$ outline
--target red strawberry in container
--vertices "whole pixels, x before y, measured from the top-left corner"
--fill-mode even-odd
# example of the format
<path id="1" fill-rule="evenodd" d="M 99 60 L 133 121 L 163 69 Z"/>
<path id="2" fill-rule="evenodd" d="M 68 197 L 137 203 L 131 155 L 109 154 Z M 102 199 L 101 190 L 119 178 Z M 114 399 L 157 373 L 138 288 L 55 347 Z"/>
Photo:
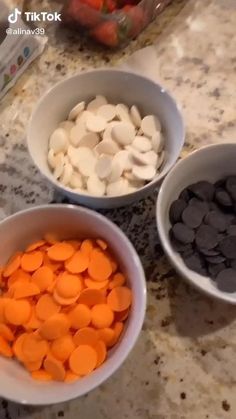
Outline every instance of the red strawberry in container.
<path id="1" fill-rule="evenodd" d="M 138 6 L 134 6 L 126 5 L 123 9 L 126 13 L 130 20 L 130 29 L 128 33 L 128 36 L 132 38 L 136 37 L 140 32 L 144 29 L 148 22 L 146 14 L 142 7 Z"/>
<path id="2" fill-rule="evenodd" d="M 76 1 L 80 1 L 80 2 L 85 4 L 93 9 L 94 9 L 101 12 L 103 7 L 103 0 L 78 0 Z"/>
<path id="3" fill-rule="evenodd" d="M 114 12 L 117 8 L 117 4 L 115 0 L 105 0 L 103 6 L 103 12 L 106 13 L 110 13 Z"/>
<path id="4" fill-rule="evenodd" d="M 70 24 L 78 23 L 82 26 L 90 29 L 89 34 L 98 41 L 106 46 L 113 47 L 119 46 L 130 38 L 136 37 L 148 23 L 148 14 L 142 9 L 141 5 L 137 5 L 139 0 L 68 0 L 67 4 L 64 8 L 63 13 L 63 21 Z"/>
<path id="5" fill-rule="evenodd" d="M 107 20 L 102 22 L 93 29 L 90 33 L 93 37 L 101 43 L 110 47 L 115 47 L 121 44 L 128 39 L 128 33 L 130 29 L 130 22 L 126 15 L 120 11 L 116 11 L 110 15 L 110 18 L 108 14 Z"/>
<path id="6" fill-rule="evenodd" d="M 92 28 L 98 24 L 101 20 L 101 16 L 99 11 L 102 6 L 102 0 L 88 0 L 84 1 L 78 0 L 69 0 L 67 4 L 64 8 L 62 12 L 62 20 L 64 23 L 71 24 L 77 23 L 83 26 L 88 28 Z M 93 7 L 90 6 L 93 4 Z M 88 2 L 90 3 L 88 6 Z"/>
<path id="7" fill-rule="evenodd" d="M 95 39 L 101 43 L 110 47 L 114 47 L 118 46 L 119 42 L 119 36 L 118 34 L 119 30 L 119 26 L 117 21 L 113 20 L 108 20 L 102 22 L 95 27 L 95 28 L 90 31 L 90 33 Z"/>

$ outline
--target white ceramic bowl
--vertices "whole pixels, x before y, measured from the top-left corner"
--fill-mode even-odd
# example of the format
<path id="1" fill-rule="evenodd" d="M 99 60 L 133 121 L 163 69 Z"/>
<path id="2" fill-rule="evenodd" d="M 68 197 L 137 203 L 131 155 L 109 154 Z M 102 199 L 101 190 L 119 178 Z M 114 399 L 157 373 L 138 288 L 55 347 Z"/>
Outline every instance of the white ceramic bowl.
<path id="1" fill-rule="evenodd" d="M 173 168 L 164 181 L 160 189 L 157 201 L 156 215 L 157 219 L 157 223 L 160 239 L 166 254 L 170 261 L 181 276 L 189 283 L 210 296 L 232 304 L 236 304 L 236 293 L 229 293 L 223 292 L 216 288 L 214 282 L 207 277 L 202 276 L 187 268 L 181 257 L 173 248 L 169 239 L 169 231 L 171 225 L 169 219 L 169 210 L 172 202 L 177 199 L 181 191 L 186 187 L 191 184 L 202 180 L 206 180 L 214 182 L 228 175 L 236 174 L 236 143 L 222 143 L 224 144 L 210 145 L 192 153 L 192 154 L 181 161 Z"/>
<path id="2" fill-rule="evenodd" d="M 78 74 L 57 84 L 43 96 L 37 105 L 30 120 L 27 139 L 29 153 L 41 173 L 57 188 L 75 202 L 94 208 L 113 208 L 129 204 L 146 196 L 152 191 L 163 178 L 174 164 L 179 156 L 184 142 L 184 128 L 181 114 L 173 98 L 159 85 L 147 78 L 130 72 L 111 69 L 95 70 Z M 139 190 L 123 196 L 115 197 L 97 197 L 74 193 L 70 188 L 65 187 L 55 180 L 48 166 L 47 159 L 49 137 L 58 124 L 67 118 L 69 112 L 75 104 L 82 100 L 89 101 L 98 94 L 104 94 L 111 103 L 125 103 L 130 106 L 136 104 L 144 114 L 156 114 L 159 118 L 164 131 L 165 139 L 166 158 L 160 175 Z"/>
<path id="3" fill-rule="evenodd" d="M 128 283 L 132 289 L 133 301 L 130 315 L 120 341 L 110 352 L 108 358 L 104 364 L 90 375 L 81 379 L 74 383 L 58 383 L 54 382 L 42 383 L 33 380 L 24 368 L 18 362 L 0 357 L 0 396 L 22 404 L 41 405 L 54 404 L 72 399 L 87 393 L 98 386 L 114 373 L 122 364 L 133 347 L 141 330 L 144 319 L 146 306 L 146 288 L 145 277 L 141 263 L 137 254 L 132 245 L 123 232 L 114 224 L 101 215 L 93 211 L 71 205 L 47 205 L 26 210 L 9 217 L 0 223 L 0 265 L 6 262 L 10 255 L 18 249 L 24 249 L 27 244 L 42 237 L 46 232 L 57 233 L 61 238 L 82 237 L 103 237 L 110 245 L 128 279 Z"/>

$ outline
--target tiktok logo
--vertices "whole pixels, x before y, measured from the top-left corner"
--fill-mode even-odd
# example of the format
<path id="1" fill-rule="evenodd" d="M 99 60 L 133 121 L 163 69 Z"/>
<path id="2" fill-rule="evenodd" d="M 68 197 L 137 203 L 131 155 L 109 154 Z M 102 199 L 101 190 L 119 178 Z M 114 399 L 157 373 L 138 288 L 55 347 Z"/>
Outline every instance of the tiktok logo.
<path id="1" fill-rule="evenodd" d="M 11 23 L 16 23 L 18 19 L 18 15 L 19 16 L 21 15 L 21 11 L 17 8 L 15 8 L 12 13 L 8 16 L 8 21 Z"/>

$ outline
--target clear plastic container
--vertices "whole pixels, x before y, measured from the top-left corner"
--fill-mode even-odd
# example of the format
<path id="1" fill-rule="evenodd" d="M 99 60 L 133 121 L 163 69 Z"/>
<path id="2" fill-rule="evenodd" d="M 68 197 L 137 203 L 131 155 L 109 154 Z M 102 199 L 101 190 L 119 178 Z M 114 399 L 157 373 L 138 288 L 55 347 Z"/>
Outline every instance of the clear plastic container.
<path id="1" fill-rule="evenodd" d="M 112 10 L 115 4 L 113 0 L 106 0 L 106 6 L 107 10 L 105 11 L 95 10 L 94 6 L 100 8 L 100 0 L 89 0 L 67 0 L 62 13 L 62 19 L 65 24 L 76 25 L 85 29 L 87 33 L 99 42 L 110 47 L 116 47 L 121 46 L 137 36 L 172 0 L 143 0 L 137 4 L 131 4 L 127 5 L 125 1 L 124 2 L 126 5 L 121 8 Z M 93 7 L 89 6 L 90 2 L 92 3 Z"/>

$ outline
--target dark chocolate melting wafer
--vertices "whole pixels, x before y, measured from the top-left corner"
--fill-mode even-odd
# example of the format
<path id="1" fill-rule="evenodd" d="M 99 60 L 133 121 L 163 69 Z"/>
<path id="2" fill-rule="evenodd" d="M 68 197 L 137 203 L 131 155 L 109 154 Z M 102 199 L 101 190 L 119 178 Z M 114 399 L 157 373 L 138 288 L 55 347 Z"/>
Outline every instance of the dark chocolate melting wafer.
<path id="1" fill-rule="evenodd" d="M 194 254 L 184 259 L 184 261 L 187 267 L 192 270 L 202 275 L 205 275 L 206 273 L 205 267 L 204 266 L 204 262 L 202 258 L 197 254 Z"/>
<path id="2" fill-rule="evenodd" d="M 232 225 L 230 225 L 227 230 L 227 234 L 230 236 L 236 236 L 236 225 L 234 224 Z"/>
<path id="3" fill-rule="evenodd" d="M 194 236 L 194 231 L 184 224 L 182 223 L 176 223 L 173 227 L 172 231 L 175 238 L 177 240 L 184 244 L 191 243 L 194 241 L 195 234 Z"/>
<path id="4" fill-rule="evenodd" d="M 209 202 L 209 209 L 211 210 L 215 210 L 216 211 L 220 210 L 220 207 L 216 202 L 212 201 L 213 202 Z"/>
<path id="5" fill-rule="evenodd" d="M 174 224 L 181 220 L 182 214 L 184 210 L 187 206 L 187 203 L 182 199 L 176 199 L 171 205 L 169 213 L 170 220 L 172 224 Z"/>
<path id="6" fill-rule="evenodd" d="M 187 188 L 185 189 L 180 193 L 179 198 L 179 199 L 183 199 L 186 203 L 188 203 L 191 197 L 191 195 Z"/>
<path id="7" fill-rule="evenodd" d="M 209 211 L 209 203 L 205 201 L 202 201 L 195 197 L 194 197 L 190 199 L 189 204 L 190 205 L 196 207 L 202 212 L 203 216 L 205 216 Z"/>
<path id="8" fill-rule="evenodd" d="M 180 253 L 182 253 L 189 249 L 189 250 L 191 249 L 187 246 L 190 246 L 192 248 L 191 244 L 185 244 L 175 239 L 175 237 L 172 237 L 171 240 L 173 246 L 175 250 L 179 252 Z"/>
<path id="9" fill-rule="evenodd" d="M 204 215 L 200 208 L 198 208 L 198 206 L 191 205 L 186 208 L 185 208 L 182 214 L 182 219 L 184 223 L 185 224 L 189 227 L 191 228 L 195 228 L 199 227 L 203 219 Z"/>
<path id="10" fill-rule="evenodd" d="M 204 218 L 205 223 L 209 225 L 220 232 L 224 232 L 227 229 L 228 223 L 227 217 L 222 213 L 220 211 L 216 211 L 214 210 L 209 212 L 208 213 Z"/>
<path id="11" fill-rule="evenodd" d="M 231 176 L 227 178 L 226 183 L 226 188 L 233 200 L 236 201 L 236 176 Z"/>
<path id="12" fill-rule="evenodd" d="M 230 268 L 223 270 L 217 275 L 216 279 L 218 288 L 222 291 L 229 293 L 231 293 L 236 292 L 236 272 L 234 269 Z"/>
<path id="13" fill-rule="evenodd" d="M 211 264 L 220 264 L 224 262 L 225 262 L 226 258 L 224 256 L 218 255 L 216 256 L 206 256 L 205 260 Z"/>
<path id="14" fill-rule="evenodd" d="M 185 245 L 185 248 L 183 252 L 182 251 L 182 255 L 183 259 L 185 259 L 193 255 L 194 253 L 195 255 L 195 251 L 193 247 L 191 246 L 193 245 Z"/>
<path id="15" fill-rule="evenodd" d="M 227 258 L 232 259 L 236 259 L 236 236 L 229 236 L 225 238 L 219 243 L 219 247 L 220 249 L 222 254 Z"/>
<path id="16" fill-rule="evenodd" d="M 170 238 L 174 248 L 180 253 L 186 266 L 190 269 L 202 275 L 209 276 L 216 281 L 219 289 L 226 292 L 236 292 L 236 176 L 229 176 L 228 178 L 217 181 L 214 185 L 206 181 L 201 181 L 191 185 L 183 190 L 180 195 L 178 200 L 173 203 L 170 210 L 170 221 L 174 224 L 170 233 Z"/>
<path id="17" fill-rule="evenodd" d="M 203 248 L 207 249 L 211 249 L 217 246 L 218 242 L 217 237 L 217 233 L 215 229 L 210 226 L 206 225 L 201 225 L 198 230 L 197 230 L 195 239 L 197 247 L 200 249 Z"/>
<path id="18" fill-rule="evenodd" d="M 226 267 L 224 263 L 219 263 L 221 264 L 208 264 L 208 270 L 209 274 L 212 278 L 216 278 L 216 277 L 221 271 L 226 269 Z"/>
<path id="19" fill-rule="evenodd" d="M 216 248 L 212 249 L 199 248 L 200 253 L 206 256 L 218 256 L 220 253 L 219 249 Z"/>
<path id="20" fill-rule="evenodd" d="M 222 189 L 218 188 L 220 189 L 217 189 L 215 194 L 215 198 L 218 204 L 219 203 L 221 206 L 226 207 L 231 207 L 233 203 L 232 199 L 230 195 L 226 190 Z"/>
<path id="21" fill-rule="evenodd" d="M 231 197 L 235 203 L 236 201 L 236 185 L 232 187 L 230 192 L 229 192 Z"/>
<path id="22" fill-rule="evenodd" d="M 220 179 L 214 183 L 215 188 L 222 188 L 222 187 L 224 188 L 225 186 L 226 178 L 222 178 L 224 179 Z"/>
<path id="23" fill-rule="evenodd" d="M 188 189 L 196 196 L 203 201 L 212 201 L 215 192 L 215 188 L 213 184 L 207 181 L 200 181 L 192 185 L 190 185 Z"/>

